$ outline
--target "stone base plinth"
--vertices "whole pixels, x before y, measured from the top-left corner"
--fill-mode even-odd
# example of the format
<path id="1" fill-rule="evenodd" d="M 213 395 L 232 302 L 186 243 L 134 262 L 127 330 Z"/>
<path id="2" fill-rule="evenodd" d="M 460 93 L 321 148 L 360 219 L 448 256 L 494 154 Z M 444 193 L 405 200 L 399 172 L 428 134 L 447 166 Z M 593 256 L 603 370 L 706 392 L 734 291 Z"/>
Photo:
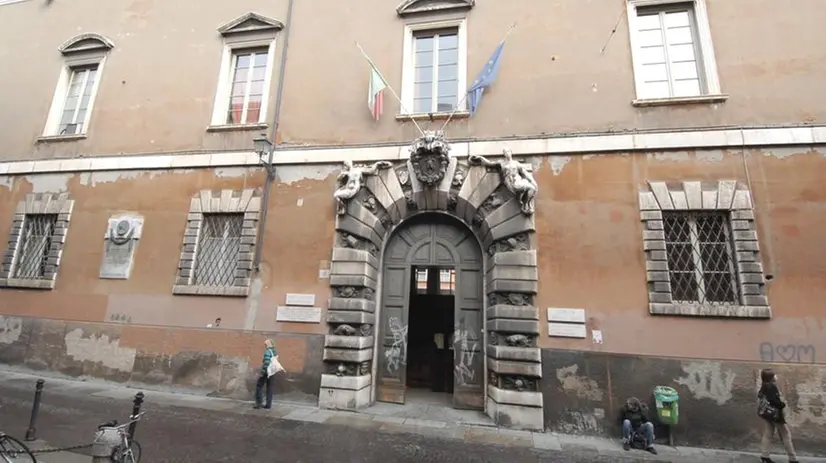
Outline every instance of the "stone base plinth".
<path id="1" fill-rule="evenodd" d="M 371 393 L 370 395 L 371 375 L 353 376 L 340 376 L 323 374 L 321 381 L 321 386 L 319 396 L 319 408 L 343 410 L 354 410 L 366 407 L 370 405 Z"/>
<path id="2" fill-rule="evenodd" d="M 544 429 L 543 402 L 541 392 L 523 392 L 499 389 L 493 386 L 488 386 L 487 413 L 495 422 L 498 426 L 515 429 L 536 430 L 540 431 Z"/>

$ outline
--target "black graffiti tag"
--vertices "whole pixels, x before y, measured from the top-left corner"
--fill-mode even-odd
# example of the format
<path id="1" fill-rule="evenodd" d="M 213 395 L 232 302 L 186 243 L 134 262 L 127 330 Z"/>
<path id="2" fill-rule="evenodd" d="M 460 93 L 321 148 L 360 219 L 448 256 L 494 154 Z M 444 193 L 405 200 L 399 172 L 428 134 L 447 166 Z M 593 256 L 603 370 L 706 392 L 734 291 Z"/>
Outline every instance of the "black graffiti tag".
<path id="1" fill-rule="evenodd" d="M 761 360 L 767 362 L 798 363 L 815 363 L 816 357 L 816 350 L 814 346 L 810 344 L 776 344 L 769 342 L 762 342 L 759 347 L 759 351 Z"/>

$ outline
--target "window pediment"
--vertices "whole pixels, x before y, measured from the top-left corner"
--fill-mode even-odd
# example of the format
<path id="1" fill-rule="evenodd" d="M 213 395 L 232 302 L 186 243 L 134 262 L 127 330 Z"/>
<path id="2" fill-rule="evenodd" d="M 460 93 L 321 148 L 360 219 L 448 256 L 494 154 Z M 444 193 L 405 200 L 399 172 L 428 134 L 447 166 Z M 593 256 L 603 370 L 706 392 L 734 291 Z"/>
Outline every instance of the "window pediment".
<path id="1" fill-rule="evenodd" d="M 397 8 L 397 15 L 403 16 L 421 13 L 426 13 L 439 12 L 447 10 L 459 10 L 472 8 L 475 4 L 476 0 L 404 0 Z"/>
<path id="2" fill-rule="evenodd" d="M 58 50 L 63 54 L 66 55 L 74 53 L 96 51 L 108 51 L 114 47 L 114 43 L 109 39 L 97 33 L 86 33 L 74 37 L 68 40 L 61 45 Z"/>
<path id="3" fill-rule="evenodd" d="M 240 33 L 255 32 L 270 31 L 275 32 L 284 28 L 284 24 L 276 19 L 269 18 L 253 12 L 249 12 L 220 27 L 218 30 L 223 36 Z"/>

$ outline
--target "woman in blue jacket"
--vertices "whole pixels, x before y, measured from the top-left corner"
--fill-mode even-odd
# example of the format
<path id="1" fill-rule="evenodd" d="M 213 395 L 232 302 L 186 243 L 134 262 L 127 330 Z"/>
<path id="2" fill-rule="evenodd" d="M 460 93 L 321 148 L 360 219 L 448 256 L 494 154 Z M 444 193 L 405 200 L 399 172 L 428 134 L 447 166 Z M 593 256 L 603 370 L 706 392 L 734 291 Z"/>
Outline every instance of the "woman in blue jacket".
<path id="1" fill-rule="evenodd" d="M 273 393 L 273 382 L 275 375 L 269 376 L 268 371 L 269 365 L 278 354 L 271 339 L 265 340 L 265 350 L 262 364 L 256 386 L 255 399 L 255 404 L 254 408 L 259 409 L 259 408 L 270 409 L 272 405 Z M 262 390 L 266 384 L 266 403 L 262 406 Z"/>

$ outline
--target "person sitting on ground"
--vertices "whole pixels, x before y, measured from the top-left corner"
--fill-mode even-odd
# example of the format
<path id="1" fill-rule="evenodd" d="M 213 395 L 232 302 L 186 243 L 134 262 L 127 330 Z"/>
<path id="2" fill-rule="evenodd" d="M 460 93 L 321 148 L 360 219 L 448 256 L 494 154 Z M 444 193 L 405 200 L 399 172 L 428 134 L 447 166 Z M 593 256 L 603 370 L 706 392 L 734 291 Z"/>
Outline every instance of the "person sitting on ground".
<path id="1" fill-rule="evenodd" d="M 644 439 L 644 449 L 653 454 L 657 454 L 654 444 L 654 425 L 649 419 L 647 406 L 641 403 L 639 399 L 632 397 L 627 400 L 625 406 L 621 409 L 620 417 L 622 424 L 623 446 L 624 450 L 630 450 L 633 444 L 635 435 L 641 435 Z"/>

